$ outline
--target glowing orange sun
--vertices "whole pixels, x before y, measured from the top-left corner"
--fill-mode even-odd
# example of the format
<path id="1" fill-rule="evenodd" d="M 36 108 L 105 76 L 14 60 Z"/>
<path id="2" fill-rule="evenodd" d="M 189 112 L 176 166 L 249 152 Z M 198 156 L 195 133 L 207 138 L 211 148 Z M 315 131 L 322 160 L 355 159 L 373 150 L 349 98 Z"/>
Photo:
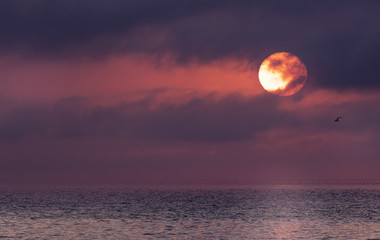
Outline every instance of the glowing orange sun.
<path id="1" fill-rule="evenodd" d="M 259 72 L 259 80 L 264 89 L 269 92 L 277 95 L 284 96 L 289 96 L 294 94 L 298 92 L 305 84 L 307 77 L 307 71 L 305 66 L 298 57 L 290 53 L 286 52 L 279 52 L 271 55 L 263 61 L 260 67 Z"/>

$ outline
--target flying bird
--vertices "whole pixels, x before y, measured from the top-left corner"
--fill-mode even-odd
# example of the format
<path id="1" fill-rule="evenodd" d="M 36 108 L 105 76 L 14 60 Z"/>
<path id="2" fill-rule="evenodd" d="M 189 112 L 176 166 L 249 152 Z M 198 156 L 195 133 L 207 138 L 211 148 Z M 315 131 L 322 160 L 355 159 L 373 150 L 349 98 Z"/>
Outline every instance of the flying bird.
<path id="1" fill-rule="evenodd" d="M 337 122 L 343 117 L 338 117 L 333 121 Z"/>

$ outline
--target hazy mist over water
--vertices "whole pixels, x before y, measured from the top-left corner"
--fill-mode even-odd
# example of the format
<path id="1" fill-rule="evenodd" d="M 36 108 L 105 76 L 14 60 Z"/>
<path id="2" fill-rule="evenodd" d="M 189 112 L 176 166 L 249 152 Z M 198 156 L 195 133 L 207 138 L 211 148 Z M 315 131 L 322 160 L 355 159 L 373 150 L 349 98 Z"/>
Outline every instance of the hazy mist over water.
<path id="1" fill-rule="evenodd" d="M 371 239 L 380 238 L 380 186 L 302 186 L 283 185 L 279 186 L 209 187 L 180 188 L 148 187 L 105 188 L 99 189 L 90 188 L 22 189 L 14 190 L 4 189 L 0 190 L 0 239 Z"/>

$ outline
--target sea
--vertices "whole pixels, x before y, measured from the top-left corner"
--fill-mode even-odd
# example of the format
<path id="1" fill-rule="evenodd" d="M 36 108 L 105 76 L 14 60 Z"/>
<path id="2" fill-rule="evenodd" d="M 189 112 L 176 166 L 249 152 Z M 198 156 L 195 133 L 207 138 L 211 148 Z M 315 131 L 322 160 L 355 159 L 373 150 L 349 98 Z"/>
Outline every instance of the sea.
<path id="1" fill-rule="evenodd" d="M 380 185 L 339 185 L 317 186 L 288 185 L 213 186 L 135 186 L 113 187 L 60 187 L 38 188 L 0 188 L 0 239 L 68 239 L 72 240 L 95 239 L 135 240 L 146 239 L 216 239 L 221 240 L 234 239 L 238 240 L 255 239 L 345 239 L 380 239 Z"/>

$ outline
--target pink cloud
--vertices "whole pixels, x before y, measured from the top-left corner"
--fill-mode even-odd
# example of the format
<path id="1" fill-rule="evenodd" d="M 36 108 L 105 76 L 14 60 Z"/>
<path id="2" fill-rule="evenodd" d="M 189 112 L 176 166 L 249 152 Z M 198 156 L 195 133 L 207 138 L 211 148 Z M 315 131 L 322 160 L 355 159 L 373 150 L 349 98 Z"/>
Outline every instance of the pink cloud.
<path id="1" fill-rule="evenodd" d="M 0 82 L 2 86 L 0 90 L 0 95 L 7 98 L 37 101 L 54 101 L 61 98 L 76 96 L 81 96 L 89 98 L 99 103 L 113 103 L 131 98 L 136 97 L 136 92 L 162 88 L 177 89 L 179 94 L 183 91 L 193 91 L 227 93 L 236 92 L 244 94 L 256 94 L 264 92 L 257 82 L 257 74 L 253 64 L 243 60 L 228 59 L 212 62 L 207 64 L 195 63 L 187 65 L 178 65 L 170 61 L 158 63 L 154 58 L 144 55 L 131 55 L 122 57 L 115 57 L 97 61 L 88 62 L 80 60 L 73 61 L 57 60 L 50 61 L 44 60 L 27 61 L 14 57 L 4 57 L 0 58 L 1 65 Z"/>

